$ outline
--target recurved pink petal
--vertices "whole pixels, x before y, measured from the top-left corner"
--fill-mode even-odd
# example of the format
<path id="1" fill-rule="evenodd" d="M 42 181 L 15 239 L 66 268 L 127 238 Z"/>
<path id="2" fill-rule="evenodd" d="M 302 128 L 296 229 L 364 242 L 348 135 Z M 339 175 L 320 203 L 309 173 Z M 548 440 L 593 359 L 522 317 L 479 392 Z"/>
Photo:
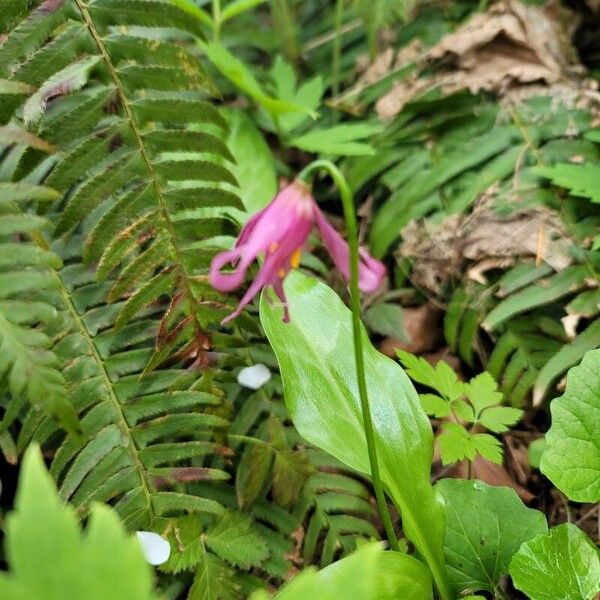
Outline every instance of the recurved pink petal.
<path id="1" fill-rule="evenodd" d="M 239 316 L 244 307 L 249 304 L 262 288 L 271 286 L 284 305 L 284 320 L 290 320 L 282 284 L 283 279 L 292 266 L 292 261 L 296 252 L 300 252 L 305 244 L 312 227 L 311 221 L 307 219 L 297 219 L 293 227 L 288 228 L 275 249 L 267 253 L 265 259 L 256 276 L 234 312 L 223 320 L 223 324 Z"/>
<path id="2" fill-rule="evenodd" d="M 209 275 L 209 280 L 212 287 L 222 292 L 229 292 L 239 287 L 242 283 L 249 265 L 242 266 L 240 263 L 234 271 L 222 274 L 221 270 L 225 265 L 238 263 L 243 250 L 243 248 L 235 248 L 218 254 L 212 259 Z"/>
<path id="3" fill-rule="evenodd" d="M 337 268 L 348 282 L 350 278 L 349 251 L 348 244 L 335 228 L 331 225 L 315 203 L 315 221 L 325 245 L 331 257 Z M 379 261 L 370 255 L 364 248 L 359 248 L 359 287 L 361 291 L 369 293 L 377 290 L 381 284 L 385 275 L 385 266 Z"/>

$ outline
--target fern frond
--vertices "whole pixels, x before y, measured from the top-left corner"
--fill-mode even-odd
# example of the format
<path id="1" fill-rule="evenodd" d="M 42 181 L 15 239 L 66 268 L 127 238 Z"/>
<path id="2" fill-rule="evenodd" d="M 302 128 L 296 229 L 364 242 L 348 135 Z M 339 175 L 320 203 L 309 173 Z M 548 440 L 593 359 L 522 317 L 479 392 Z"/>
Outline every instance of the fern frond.
<path id="1" fill-rule="evenodd" d="M 61 362 L 53 350 L 53 341 L 47 329 L 59 318 L 54 293 L 59 285 L 56 270 L 63 264 L 58 256 L 45 247 L 41 247 L 32 241 L 15 242 L 19 237 L 40 236 L 39 229 L 48 228 L 49 223 L 41 217 L 25 215 L 17 205 L 29 199 L 46 200 L 54 198 L 57 192 L 49 188 L 22 183 L 0 183 L 0 379 L 6 380 L 12 399 L 0 423 L 0 432 L 4 432 L 17 417 L 26 399 L 60 418 L 64 426 L 74 433 L 79 430 L 76 415 L 68 399 L 68 394 L 61 368 Z"/>
<path id="2" fill-rule="evenodd" d="M 224 215 L 208 219 L 200 209 L 243 207 L 235 191 L 237 183 L 226 165 L 234 160 L 221 138 L 228 126 L 207 99 L 215 93 L 192 46 L 185 47 L 190 34 L 202 37 L 199 22 L 166 0 L 99 0 L 86 4 L 78 0 L 48 2 L 33 11 L 11 33 L 1 47 L 7 66 L 2 74 L 7 80 L 34 87 L 34 93 L 23 99 L 21 113 L 25 125 L 58 148 L 58 156 L 45 181 L 64 196 L 55 236 L 72 235 L 82 226 L 86 233 L 84 258 L 88 265 L 99 261 L 99 279 L 105 279 L 114 271 L 116 276 L 109 298 L 113 302 L 130 297 L 117 324 L 118 328 L 153 305 L 163 296 L 178 297 L 181 310 L 171 313 L 162 325 L 175 333 L 171 337 L 170 352 L 205 365 L 210 344 L 209 326 L 228 310 L 224 307 L 208 316 L 201 306 L 205 296 L 214 297 L 202 277 L 213 254 L 209 244 L 199 251 L 197 243 L 219 235 L 236 233 L 236 225 Z M 38 156 L 28 154 L 28 167 L 40 164 Z M 169 356 L 166 352 L 156 355 L 153 368 Z M 189 327 L 181 326 L 183 315 L 190 318 Z M 159 35 L 169 27 L 169 36 Z M 179 28 L 179 38 L 172 33 Z"/>
<path id="3" fill-rule="evenodd" d="M 119 308 L 104 304 L 106 286 L 82 276 L 85 272 L 72 263 L 59 274 L 55 288 L 62 300 L 61 320 L 53 327 L 60 340 L 54 347 L 57 362 L 64 365 L 63 374 L 71 403 L 80 414 L 83 440 L 68 435 L 59 446 L 51 465 L 51 472 L 58 482 L 60 495 L 84 510 L 94 501 L 113 502 L 125 523 L 132 528 L 146 528 L 157 517 L 184 510 L 223 514 L 225 509 L 217 502 L 178 491 L 181 482 L 228 479 L 229 475 L 221 470 L 184 464 L 191 459 L 197 459 L 220 450 L 220 446 L 211 440 L 215 428 L 225 427 L 229 422 L 217 413 L 222 402 L 218 394 L 195 389 L 195 377 L 187 371 L 175 369 L 157 371 L 140 380 L 140 376 L 152 351 L 152 342 L 157 326 L 157 316 L 131 320 L 122 330 L 115 330 L 114 324 Z M 45 415 L 29 413 L 25 420 L 17 443 L 21 449 L 32 439 L 44 442 L 57 433 L 56 425 Z M 57 246 L 63 254 L 68 250 Z"/>
<path id="4" fill-rule="evenodd" d="M 303 498 L 296 510 L 296 514 L 307 522 L 303 551 L 304 564 L 313 564 L 317 562 L 322 566 L 330 564 L 336 557 L 347 555 L 356 549 L 356 538 L 379 539 L 379 534 L 371 521 L 376 512 L 370 501 L 370 493 L 363 483 L 347 474 L 329 472 L 338 467 L 337 461 L 319 451 L 313 450 L 310 454 L 313 461 L 318 463 L 320 470 L 309 479 Z"/>

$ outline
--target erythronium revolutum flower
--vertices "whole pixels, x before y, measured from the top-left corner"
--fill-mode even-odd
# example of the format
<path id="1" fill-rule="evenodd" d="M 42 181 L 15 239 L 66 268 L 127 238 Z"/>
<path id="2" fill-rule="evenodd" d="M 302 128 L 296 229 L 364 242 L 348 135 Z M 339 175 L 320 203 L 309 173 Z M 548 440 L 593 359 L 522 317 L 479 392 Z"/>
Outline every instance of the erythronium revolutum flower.
<path id="1" fill-rule="evenodd" d="M 249 267 L 261 253 L 265 257 L 257 275 L 244 295 L 235 311 L 223 320 L 223 324 L 237 317 L 241 312 L 263 288 L 271 286 L 284 305 L 284 321 L 289 321 L 289 314 L 283 287 L 283 280 L 290 270 L 299 266 L 301 254 L 312 228 L 316 226 L 335 265 L 347 281 L 350 277 L 349 250 L 346 242 L 327 220 L 315 201 L 307 184 L 297 179 L 278 193 L 269 205 L 250 218 L 242 230 L 233 249 L 219 254 L 213 259 L 210 270 L 210 283 L 218 291 L 228 292 L 240 287 Z M 359 286 L 362 292 L 372 292 L 378 289 L 385 275 L 385 266 L 361 247 L 359 251 Z M 220 270 L 227 264 L 235 265 L 235 270 L 226 273 Z"/>

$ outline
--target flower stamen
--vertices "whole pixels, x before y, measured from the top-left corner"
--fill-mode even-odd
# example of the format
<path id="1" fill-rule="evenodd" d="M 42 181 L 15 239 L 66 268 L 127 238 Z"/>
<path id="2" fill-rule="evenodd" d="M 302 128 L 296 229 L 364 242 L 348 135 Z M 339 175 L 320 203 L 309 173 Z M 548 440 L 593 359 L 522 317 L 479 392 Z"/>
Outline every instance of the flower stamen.
<path id="1" fill-rule="evenodd" d="M 291 268 L 294 269 L 298 268 L 300 264 L 302 252 L 302 248 L 298 248 L 292 255 L 290 261 Z"/>

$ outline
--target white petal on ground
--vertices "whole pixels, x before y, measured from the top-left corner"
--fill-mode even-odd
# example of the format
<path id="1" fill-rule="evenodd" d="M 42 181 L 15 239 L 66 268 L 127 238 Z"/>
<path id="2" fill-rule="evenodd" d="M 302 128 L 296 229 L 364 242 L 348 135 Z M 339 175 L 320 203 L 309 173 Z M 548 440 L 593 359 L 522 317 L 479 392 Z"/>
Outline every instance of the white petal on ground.
<path id="1" fill-rule="evenodd" d="M 155 532 L 143 531 L 138 531 L 136 534 L 144 555 L 148 563 L 155 566 L 165 563 L 169 558 L 171 549 L 168 541 Z"/>
<path id="2" fill-rule="evenodd" d="M 271 373 L 267 366 L 259 363 L 252 366 L 244 368 L 239 372 L 237 377 L 238 383 L 242 386 L 253 390 L 257 390 L 270 380 L 271 376 Z"/>

